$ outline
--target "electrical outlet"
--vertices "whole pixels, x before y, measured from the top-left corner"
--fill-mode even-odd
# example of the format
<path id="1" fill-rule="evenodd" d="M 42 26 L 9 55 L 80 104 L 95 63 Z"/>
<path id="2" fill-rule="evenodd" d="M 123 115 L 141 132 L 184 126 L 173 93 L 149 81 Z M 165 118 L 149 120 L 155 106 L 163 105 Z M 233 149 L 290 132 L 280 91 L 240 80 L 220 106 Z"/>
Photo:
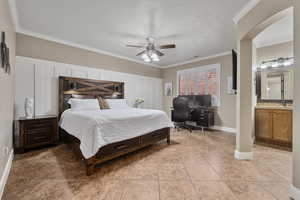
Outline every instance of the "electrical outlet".
<path id="1" fill-rule="evenodd" d="M 7 147 L 3 147 L 3 152 L 4 156 L 8 155 L 9 153 L 9 148 Z"/>

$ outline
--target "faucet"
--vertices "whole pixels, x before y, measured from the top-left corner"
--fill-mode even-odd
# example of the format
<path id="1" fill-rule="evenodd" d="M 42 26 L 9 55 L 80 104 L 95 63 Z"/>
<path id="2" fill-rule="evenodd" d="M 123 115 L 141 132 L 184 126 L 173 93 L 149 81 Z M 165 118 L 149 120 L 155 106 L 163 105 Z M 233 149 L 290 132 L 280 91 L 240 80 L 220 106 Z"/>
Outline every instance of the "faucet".
<path id="1" fill-rule="evenodd" d="M 281 102 L 283 106 L 287 106 L 287 102 L 284 100 L 281 101 Z"/>

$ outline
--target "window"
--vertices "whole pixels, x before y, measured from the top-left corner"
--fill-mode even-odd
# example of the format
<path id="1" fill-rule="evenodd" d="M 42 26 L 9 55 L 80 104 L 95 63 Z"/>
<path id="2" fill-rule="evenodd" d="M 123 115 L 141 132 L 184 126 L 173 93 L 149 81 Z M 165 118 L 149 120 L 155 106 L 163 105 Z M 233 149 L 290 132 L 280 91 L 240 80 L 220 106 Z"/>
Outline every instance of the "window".
<path id="1" fill-rule="evenodd" d="M 212 96 L 212 105 L 215 106 L 220 106 L 220 64 L 215 64 L 213 65 L 203 66 L 189 69 L 185 70 L 181 70 L 177 72 L 178 94 L 181 95 L 206 95 L 208 94 Z"/>

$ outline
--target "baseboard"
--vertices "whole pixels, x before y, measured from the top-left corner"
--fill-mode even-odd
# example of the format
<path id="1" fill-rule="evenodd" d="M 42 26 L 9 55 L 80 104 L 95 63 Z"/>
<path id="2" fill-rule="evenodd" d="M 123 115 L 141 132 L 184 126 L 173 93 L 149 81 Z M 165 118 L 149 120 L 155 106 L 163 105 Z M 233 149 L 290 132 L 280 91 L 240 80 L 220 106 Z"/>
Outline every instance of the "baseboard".
<path id="1" fill-rule="evenodd" d="M 12 164 L 14 153 L 13 149 L 12 149 L 7 162 L 2 176 L 0 182 L 0 199 L 2 199 L 3 191 L 4 193 L 4 188 L 6 184 L 10 171 Z"/>
<path id="2" fill-rule="evenodd" d="M 226 132 L 235 133 L 236 133 L 236 129 L 235 128 L 225 127 L 218 126 L 214 126 L 210 128 L 212 129 Z"/>
<path id="3" fill-rule="evenodd" d="M 300 189 L 299 189 L 292 185 L 290 185 L 289 194 L 289 196 L 295 200 L 300 200 Z"/>
<path id="4" fill-rule="evenodd" d="M 236 150 L 235 151 L 235 155 L 234 155 L 236 159 L 241 160 L 252 160 L 253 158 L 253 152 L 240 152 Z"/>

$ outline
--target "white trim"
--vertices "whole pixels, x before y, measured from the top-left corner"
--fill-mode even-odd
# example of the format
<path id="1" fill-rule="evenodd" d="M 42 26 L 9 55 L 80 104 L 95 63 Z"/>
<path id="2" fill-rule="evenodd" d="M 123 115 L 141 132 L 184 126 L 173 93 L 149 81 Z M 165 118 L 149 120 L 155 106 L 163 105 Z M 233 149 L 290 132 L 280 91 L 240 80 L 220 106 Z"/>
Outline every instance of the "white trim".
<path id="1" fill-rule="evenodd" d="M 13 149 L 12 149 L 9 156 L 8 160 L 5 166 L 3 174 L 0 181 L 0 198 L 1 200 L 4 190 L 4 188 L 6 184 L 10 171 L 12 164 L 14 154 L 13 151 L 14 153 Z"/>
<path id="2" fill-rule="evenodd" d="M 169 68 L 178 66 L 192 63 L 201 61 L 214 58 L 228 55 L 232 54 L 232 52 L 231 51 L 227 51 L 222 53 L 212 55 L 210 56 L 198 58 L 183 62 L 169 65 L 163 66 L 160 67 L 162 68 Z"/>
<path id="3" fill-rule="evenodd" d="M 252 0 L 250 1 L 243 7 L 241 11 L 236 14 L 233 18 L 234 23 L 237 24 L 241 19 L 242 18 L 248 14 L 261 0 Z"/>
<path id="4" fill-rule="evenodd" d="M 278 45 L 290 42 L 293 42 L 293 39 L 286 39 L 288 40 L 275 41 L 266 43 L 256 44 L 259 42 L 254 41 L 254 42 L 256 46 L 256 48 L 268 47 L 269 46 Z"/>
<path id="5" fill-rule="evenodd" d="M 211 128 L 211 129 L 216 130 L 227 132 L 233 133 L 236 134 L 236 129 L 234 128 L 226 127 L 218 126 L 214 126 L 212 127 Z"/>
<path id="6" fill-rule="evenodd" d="M 289 192 L 289 196 L 295 200 L 300 200 L 300 189 L 296 188 L 295 186 L 291 184 L 290 187 Z"/>
<path id="7" fill-rule="evenodd" d="M 235 154 L 234 155 L 237 160 L 252 160 L 253 158 L 253 152 L 240 152 L 237 150 L 235 150 Z"/>
<path id="8" fill-rule="evenodd" d="M 96 48 L 84 45 L 78 44 L 77 43 L 66 40 L 62 40 L 54 37 L 30 31 L 22 30 L 24 29 L 20 29 L 16 31 L 19 33 L 20 33 L 34 37 L 50 41 L 78 48 L 94 52 L 110 56 L 122 59 L 127 60 L 141 64 L 148 66 L 159 68 L 162 68 L 159 66 L 154 64 L 148 63 L 143 62 L 143 61 L 116 54 L 106 51 L 100 50 Z"/>
<path id="9" fill-rule="evenodd" d="M 123 56 L 115 54 L 95 48 L 83 45 L 78 44 L 73 42 L 56 38 L 42 34 L 30 31 L 25 30 L 20 28 L 15 29 L 19 33 L 46 40 L 66 45 L 94 52 L 119 58 L 142 64 L 158 68 L 163 68 L 161 69 L 167 68 L 174 67 L 191 63 L 205 60 L 223 56 L 229 55 L 233 52 L 227 51 L 219 54 L 215 54 L 210 56 L 199 58 L 170 65 L 162 66 L 144 62 L 139 60 Z"/>

